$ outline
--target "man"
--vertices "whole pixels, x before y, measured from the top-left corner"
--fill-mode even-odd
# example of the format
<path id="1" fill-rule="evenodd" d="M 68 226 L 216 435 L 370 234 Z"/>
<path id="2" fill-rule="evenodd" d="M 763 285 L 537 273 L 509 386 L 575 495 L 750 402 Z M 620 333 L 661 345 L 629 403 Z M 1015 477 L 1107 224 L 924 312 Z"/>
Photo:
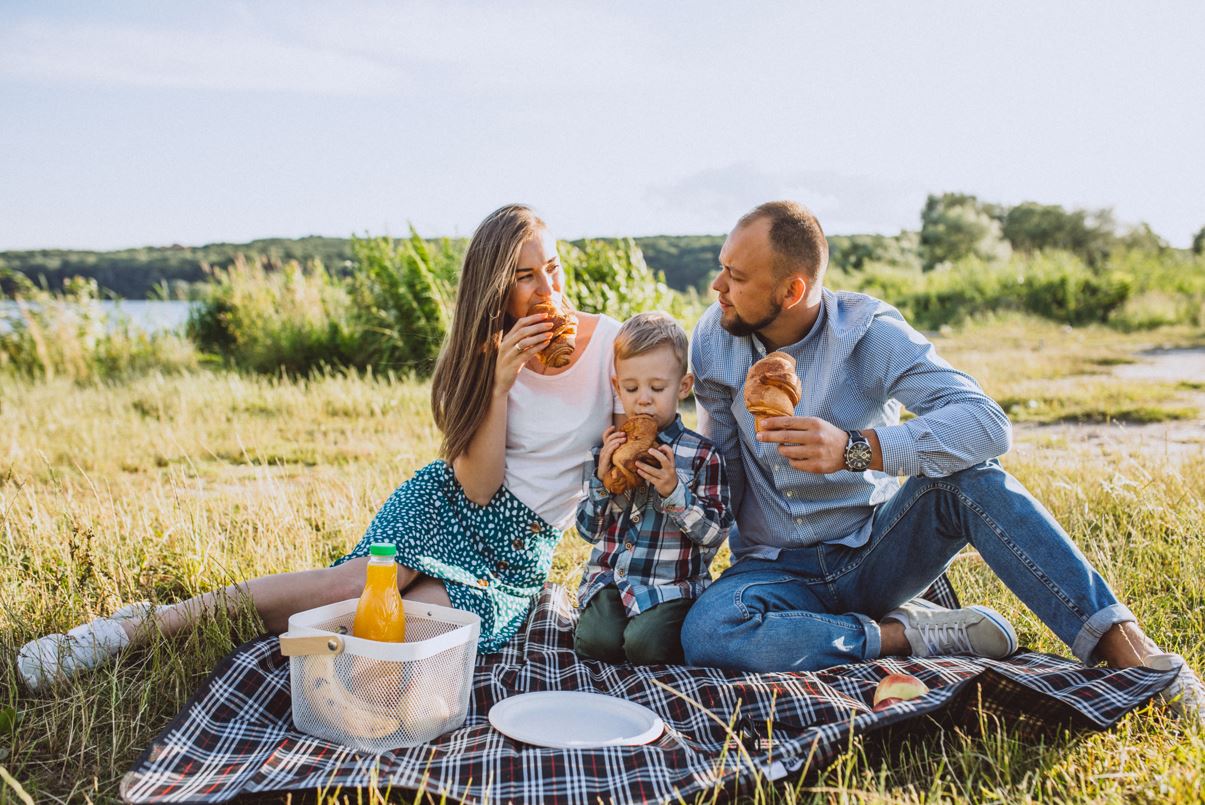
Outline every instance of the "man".
<path id="1" fill-rule="evenodd" d="M 1017 649 L 1014 630 L 1000 614 L 983 606 L 951 610 L 913 599 L 939 577 L 962 546 L 972 544 L 1002 581 L 1059 636 L 1082 662 L 1124 667 L 1140 665 L 1181 671 L 1165 695 L 1179 713 L 1205 721 L 1205 689 L 1181 657 L 1160 651 L 1046 509 L 994 460 L 1010 447 L 1011 427 L 1007 417 L 970 376 L 951 368 L 893 307 L 868 296 L 822 288 L 829 250 L 819 223 L 804 206 L 784 200 L 761 205 L 739 220 L 720 252 L 721 270 L 712 286 L 719 296 L 695 327 L 691 350 L 701 432 L 716 442 L 727 462 L 736 522 L 730 537 L 734 563 L 694 604 L 681 635 L 688 663 L 752 671 L 812 670 L 884 656 L 962 654 L 1003 658 Z M 775 349 L 794 356 L 804 392 L 795 416 L 767 419 L 758 432 L 742 400 L 746 371 L 757 360 Z M 917 416 L 900 424 L 900 404 Z"/>

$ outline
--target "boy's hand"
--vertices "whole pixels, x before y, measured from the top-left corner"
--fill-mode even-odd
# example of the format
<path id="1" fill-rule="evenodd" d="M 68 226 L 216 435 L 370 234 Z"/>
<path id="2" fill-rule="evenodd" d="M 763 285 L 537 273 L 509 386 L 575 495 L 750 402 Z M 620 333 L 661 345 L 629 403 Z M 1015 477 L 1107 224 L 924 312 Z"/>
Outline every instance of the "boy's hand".
<path id="1" fill-rule="evenodd" d="M 645 463 L 643 458 L 635 463 L 635 467 L 638 475 L 653 485 L 663 499 L 673 493 L 679 482 L 674 465 L 674 457 L 672 449 L 667 445 L 662 444 L 647 450 L 648 457 L 657 463 L 655 467 Z"/>
<path id="2" fill-rule="evenodd" d="M 603 443 L 600 451 L 598 468 L 596 473 L 599 480 L 604 481 L 612 465 L 612 456 L 616 449 L 626 441 L 627 437 L 626 433 L 618 427 L 610 426 L 603 432 Z"/>

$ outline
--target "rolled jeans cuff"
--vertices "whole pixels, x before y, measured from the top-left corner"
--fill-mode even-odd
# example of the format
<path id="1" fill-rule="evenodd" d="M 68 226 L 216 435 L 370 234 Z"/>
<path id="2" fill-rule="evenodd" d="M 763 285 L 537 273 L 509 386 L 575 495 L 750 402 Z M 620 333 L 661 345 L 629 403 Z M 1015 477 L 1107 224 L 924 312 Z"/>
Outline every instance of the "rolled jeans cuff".
<path id="1" fill-rule="evenodd" d="M 871 618 L 859 613 L 850 613 L 860 621 L 864 629 L 865 637 L 865 653 L 863 659 L 876 659 L 880 657 L 881 649 L 881 632 L 879 624 Z"/>
<path id="2" fill-rule="evenodd" d="M 1099 610 L 1086 621 L 1071 645 L 1072 652 L 1084 665 L 1093 665 L 1095 661 L 1093 655 L 1102 636 L 1114 625 L 1120 623 L 1138 621 L 1132 612 L 1122 604 L 1116 603 Z"/>

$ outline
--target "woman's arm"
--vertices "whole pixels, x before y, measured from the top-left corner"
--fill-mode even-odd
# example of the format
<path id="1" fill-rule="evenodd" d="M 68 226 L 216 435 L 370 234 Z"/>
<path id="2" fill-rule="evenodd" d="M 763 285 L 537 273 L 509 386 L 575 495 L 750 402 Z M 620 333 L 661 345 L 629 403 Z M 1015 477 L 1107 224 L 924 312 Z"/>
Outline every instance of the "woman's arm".
<path id="1" fill-rule="evenodd" d="M 454 458 L 452 463 L 454 474 L 470 500 L 482 506 L 486 505 L 502 486 L 505 475 L 505 457 L 508 396 L 522 367 L 531 357 L 533 348 L 541 348 L 550 338 L 551 325 L 544 313 L 519 319 L 511 330 L 502 338 L 499 348 L 489 406 L 485 416 L 475 432 L 465 452 Z"/>
<path id="2" fill-rule="evenodd" d="M 495 384 L 486 416 L 472 438 L 466 451 L 453 461 L 454 474 L 464 489 L 466 496 L 475 503 L 482 506 L 487 505 L 504 481 L 507 402 L 507 392 L 500 391 Z"/>

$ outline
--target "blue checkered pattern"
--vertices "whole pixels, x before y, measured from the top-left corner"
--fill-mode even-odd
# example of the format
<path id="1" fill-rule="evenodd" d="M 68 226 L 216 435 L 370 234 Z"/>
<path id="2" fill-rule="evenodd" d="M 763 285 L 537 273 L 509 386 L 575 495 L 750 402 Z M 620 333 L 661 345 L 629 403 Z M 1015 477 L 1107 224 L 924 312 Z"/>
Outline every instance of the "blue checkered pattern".
<path id="1" fill-rule="evenodd" d="M 972 377 L 948 365 L 924 336 L 909 326 L 895 308 L 864 294 L 824 290 L 820 316 L 803 340 L 780 349 L 795 358 L 804 393 L 795 415 L 820 418 L 847 430 L 875 429 L 882 447 L 885 472 L 811 474 L 792 468 L 772 444 L 757 441 L 753 418 L 744 405 L 743 387 L 748 368 L 767 353 L 756 336 L 734 337 L 720 326 L 720 306 L 712 305 L 698 322 L 691 340 L 691 361 L 699 410 L 699 431 L 717 445 L 725 459 L 737 525 L 729 533 L 734 557 L 776 558 L 780 550 L 835 541 L 855 548 L 868 541 L 874 508 L 899 491 L 898 476 L 942 477 L 1006 453 L 1010 445 L 1011 425 L 1001 408 L 985 394 Z M 900 423 L 901 405 L 917 417 Z"/>

